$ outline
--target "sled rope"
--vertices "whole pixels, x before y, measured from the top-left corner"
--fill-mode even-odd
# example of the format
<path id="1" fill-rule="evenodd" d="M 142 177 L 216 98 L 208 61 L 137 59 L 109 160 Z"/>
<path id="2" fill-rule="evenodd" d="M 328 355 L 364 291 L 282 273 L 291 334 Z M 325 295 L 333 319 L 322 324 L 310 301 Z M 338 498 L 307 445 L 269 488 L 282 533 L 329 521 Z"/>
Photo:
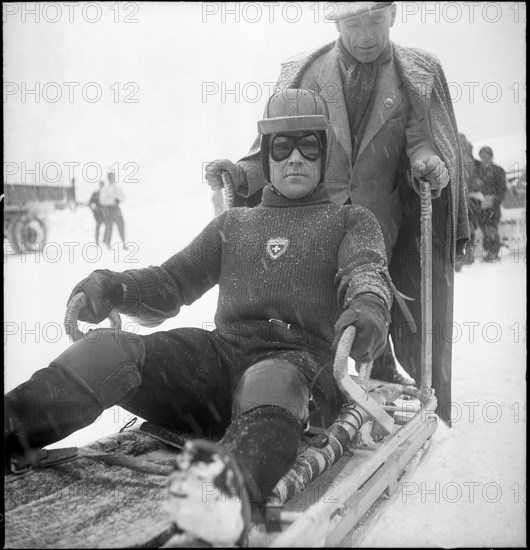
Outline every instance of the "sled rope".
<path id="1" fill-rule="evenodd" d="M 341 415 L 332 425 L 327 433 L 329 440 L 328 444 L 321 449 L 312 447 L 302 452 L 289 472 L 282 477 L 275 487 L 266 504 L 266 508 L 278 507 L 294 496 L 304 491 L 310 483 L 336 463 L 340 459 L 351 444 L 353 439 L 363 423 L 363 415 L 354 403 L 349 403 L 343 407 Z"/>
<path id="2" fill-rule="evenodd" d="M 373 367 L 373 362 L 370 362 L 366 363 L 361 363 L 360 366 L 358 374 L 359 374 L 358 378 L 361 385 L 365 387 L 367 386 L 369 379 L 370 381 L 371 374 Z"/>

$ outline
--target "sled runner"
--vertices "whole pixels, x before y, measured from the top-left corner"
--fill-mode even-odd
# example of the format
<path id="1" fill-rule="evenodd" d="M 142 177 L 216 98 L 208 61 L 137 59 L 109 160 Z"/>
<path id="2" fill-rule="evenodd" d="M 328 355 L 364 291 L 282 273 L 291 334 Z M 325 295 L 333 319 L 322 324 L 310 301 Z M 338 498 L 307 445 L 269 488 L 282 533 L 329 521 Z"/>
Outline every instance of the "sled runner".
<path id="1" fill-rule="evenodd" d="M 254 516 L 246 541 L 249 547 L 271 547 L 360 545 L 365 535 L 395 496 L 407 474 L 415 467 L 428 448 L 430 439 L 437 427 L 436 400 L 431 389 L 431 332 L 425 328 L 431 325 L 430 244 L 430 187 L 422 183 L 422 364 L 420 389 L 412 388 L 369 379 L 370 367 L 362 364 L 356 377 L 348 374 L 348 357 L 355 334 L 354 326 L 346 329 L 338 345 L 334 366 L 335 377 L 349 400 L 332 426 L 309 442 L 303 440 L 295 465 L 278 483 L 262 511 Z M 173 470 L 176 456 L 182 451 L 190 436 L 144 422 L 140 427 L 126 426 L 118 433 L 80 449 L 40 450 L 23 462 L 12 461 L 11 471 L 20 475 L 5 476 L 5 546 L 12 548 L 202 547 L 207 544 L 189 538 L 172 520 L 167 499 L 168 476 Z M 67 314 L 66 326 L 73 338 L 77 337 L 77 313 L 83 306 L 82 295 Z"/>

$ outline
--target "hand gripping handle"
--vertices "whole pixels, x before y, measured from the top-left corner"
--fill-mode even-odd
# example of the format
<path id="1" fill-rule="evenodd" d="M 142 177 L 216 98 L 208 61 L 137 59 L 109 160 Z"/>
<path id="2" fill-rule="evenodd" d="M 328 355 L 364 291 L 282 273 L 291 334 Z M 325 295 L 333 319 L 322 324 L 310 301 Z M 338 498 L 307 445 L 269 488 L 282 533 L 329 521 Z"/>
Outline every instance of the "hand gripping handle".
<path id="1" fill-rule="evenodd" d="M 65 329 L 69 337 L 72 342 L 76 341 L 84 337 L 85 335 L 78 327 L 78 317 L 81 310 L 87 307 L 87 303 L 85 293 L 77 293 L 70 301 L 66 310 L 64 323 Z M 121 319 L 118 311 L 114 309 L 110 312 L 109 317 L 111 327 L 119 329 L 121 328 Z"/>
<path id="2" fill-rule="evenodd" d="M 345 394 L 355 401 L 357 405 L 373 418 L 376 423 L 381 427 L 385 434 L 392 433 L 394 423 L 392 417 L 370 396 L 368 392 L 351 378 L 348 373 L 348 359 L 356 334 L 356 328 L 353 326 L 348 326 L 344 331 L 338 343 L 333 368 L 334 375 L 340 387 Z M 364 365 L 361 365 L 361 373 L 363 370 Z"/>

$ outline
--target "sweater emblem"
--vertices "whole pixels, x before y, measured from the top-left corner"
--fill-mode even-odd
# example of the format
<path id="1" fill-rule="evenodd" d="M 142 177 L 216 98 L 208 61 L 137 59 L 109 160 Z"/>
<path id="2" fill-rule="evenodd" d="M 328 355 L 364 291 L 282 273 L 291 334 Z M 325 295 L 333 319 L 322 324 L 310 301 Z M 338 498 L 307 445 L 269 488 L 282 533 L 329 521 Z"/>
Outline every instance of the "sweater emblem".
<path id="1" fill-rule="evenodd" d="M 286 238 L 279 237 L 281 238 L 272 238 L 267 241 L 266 249 L 268 254 L 271 259 L 275 260 L 282 256 L 286 251 L 289 245 L 289 240 Z"/>

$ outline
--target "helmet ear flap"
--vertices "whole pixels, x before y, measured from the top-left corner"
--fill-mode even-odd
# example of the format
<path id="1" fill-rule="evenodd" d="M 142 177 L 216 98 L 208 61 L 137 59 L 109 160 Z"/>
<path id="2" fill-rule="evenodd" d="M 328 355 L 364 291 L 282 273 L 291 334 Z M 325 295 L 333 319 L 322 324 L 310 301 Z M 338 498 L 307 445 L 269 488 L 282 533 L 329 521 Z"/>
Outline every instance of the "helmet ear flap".
<path id="1" fill-rule="evenodd" d="M 270 172 L 269 160 L 270 140 L 270 135 L 261 135 L 260 140 L 260 149 L 261 163 L 265 180 L 269 183 L 271 183 Z"/>
<path id="2" fill-rule="evenodd" d="M 319 132 L 322 142 L 321 170 L 320 171 L 320 182 L 318 183 L 323 183 L 325 179 L 326 171 L 327 167 L 328 139 L 328 135 L 326 131 L 321 131 L 323 132 Z"/>

